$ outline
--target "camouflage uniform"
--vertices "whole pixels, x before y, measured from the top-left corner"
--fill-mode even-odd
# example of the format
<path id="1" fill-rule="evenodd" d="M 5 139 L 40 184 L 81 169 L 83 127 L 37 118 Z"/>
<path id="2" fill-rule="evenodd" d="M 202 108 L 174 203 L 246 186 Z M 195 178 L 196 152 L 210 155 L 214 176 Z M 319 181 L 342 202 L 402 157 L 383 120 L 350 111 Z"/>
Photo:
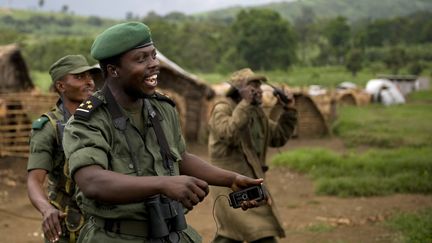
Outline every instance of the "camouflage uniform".
<path id="1" fill-rule="evenodd" d="M 28 171 L 35 169 L 45 169 L 48 173 L 48 197 L 51 204 L 59 210 L 67 213 L 66 222 L 62 222 L 62 233 L 59 242 L 74 242 L 78 234 L 80 228 L 83 224 L 84 219 L 80 213 L 73 196 L 73 192 L 74 184 L 68 179 L 64 173 L 65 158 L 61 142 L 62 138 L 62 129 L 58 126 L 63 126 L 66 122 L 70 114 L 64 110 L 63 105 L 59 99 L 56 106 L 49 112 L 43 115 L 32 124 L 32 131 L 30 141 L 30 153 L 27 168 Z"/>
<path id="2" fill-rule="evenodd" d="M 218 167 L 236 172 L 243 175 L 255 178 L 264 178 L 266 152 L 268 146 L 276 147 L 283 146 L 292 134 L 297 120 L 296 109 L 286 108 L 276 123 L 266 117 L 261 107 L 252 105 L 243 100 L 238 103 L 227 97 L 221 99 L 215 103 L 209 123 L 210 130 L 209 143 L 209 151 L 211 162 Z M 215 209 L 219 236 L 226 237 L 240 242 L 245 241 L 249 242 L 273 236 L 284 237 L 285 233 L 278 218 L 276 208 L 273 199 L 271 205 L 265 205 L 245 211 L 231 208 L 226 200 L 218 199 L 215 205 Z M 210 192 L 214 199 L 221 195 L 227 195 L 232 191 L 228 188 L 212 187 Z"/>
<path id="3" fill-rule="evenodd" d="M 89 100 L 84 102 L 77 110 L 74 116 L 65 128 L 64 143 L 68 145 L 65 152 L 69 162 L 71 176 L 81 167 L 92 165 L 98 165 L 107 170 L 131 176 L 169 176 L 170 174 L 164 166 L 156 136 L 148 117 L 148 112 L 143 104 L 142 118 L 145 125 L 143 134 L 139 128 L 132 123 L 133 117 L 127 117 L 126 129 L 124 133 L 114 127 L 112 115 L 107 107 L 106 96 L 101 92 L 96 92 Z M 150 242 L 148 238 L 148 224 L 149 216 L 145 202 L 122 204 L 115 205 L 107 204 L 87 198 L 83 193 L 78 190 L 77 201 L 82 211 L 91 216 L 91 218 L 80 235 L 79 242 Z M 179 174 L 179 163 L 181 163 L 181 155 L 185 150 L 185 142 L 181 132 L 177 111 L 166 99 L 160 100 L 158 95 L 148 99 L 159 115 L 161 124 L 171 151 L 175 158 L 174 165 L 175 176 Z M 189 227 L 181 233 L 182 242 L 201 242 L 201 237 Z M 89 114 L 87 118 L 83 118 L 79 115 L 83 109 Z M 115 222 L 114 228 L 107 226 L 107 222 Z"/>

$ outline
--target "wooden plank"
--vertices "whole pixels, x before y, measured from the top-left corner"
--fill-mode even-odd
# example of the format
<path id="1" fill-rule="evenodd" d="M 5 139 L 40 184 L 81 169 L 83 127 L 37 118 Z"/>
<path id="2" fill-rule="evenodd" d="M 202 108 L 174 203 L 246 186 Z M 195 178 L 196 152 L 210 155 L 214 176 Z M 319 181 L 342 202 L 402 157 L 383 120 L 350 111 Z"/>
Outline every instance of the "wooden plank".
<path id="1" fill-rule="evenodd" d="M 0 151 L 1 156 L 3 157 L 8 156 L 19 157 L 28 158 L 29 156 L 29 154 L 28 153 L 20 152 L 4 151 Z"/>
<path id="2" fill-rule="evenodd" d="M 10 115 L 24 115 L 24 117 L 27 113 L 27 111 L 23 109 L 7 109 L 7 114 Z"/>
<path id="3" fill-rule="evenodd" d="M 29 146 L 27 145 L 16 145 L 12 146 L 8 145 L 9 146 L 2 146 L 1 149 L 5 151 L 19 151 L 17 152 L 27 151 L 28 153 L 29 149 Z"/>
<path id="4" fill-rule="evenodd" d="M 12 132 L 3 132 L 0 134 L 0 138 L 4 138 L 19 137 L 29 137 L 30 135 L 30 131 L 14 131 Z"/>
<path id="5" fill-rule="evenodd" d="M 28 143 L 29 139 L 29 136 L 25 136 L 23 137 L 14 137 L 2 138 L 2 142 L 1 140 L 0 144 L 15 143 L 20 143 L 18 142 L 24 143 Z"/>
<path id="6" fill-rule="evenodd" d="M 0 125 L 0 130 L 1 132 L 11 130 L 31 130 L 31 126 L 33 126 L 29 123 L 30 124 L 24 124 L 8 125 Z"/>

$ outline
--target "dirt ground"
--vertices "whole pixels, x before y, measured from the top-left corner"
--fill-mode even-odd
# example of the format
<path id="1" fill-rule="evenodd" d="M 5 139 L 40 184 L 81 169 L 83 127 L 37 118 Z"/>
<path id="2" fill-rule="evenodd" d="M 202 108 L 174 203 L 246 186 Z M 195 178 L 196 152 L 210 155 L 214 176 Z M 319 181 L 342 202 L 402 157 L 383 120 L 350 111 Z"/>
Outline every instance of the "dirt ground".
<path id="1" fill-rule="evenodd" d="M 312 181 L 307 177 L 282 168 L 271 168 L 267 174 L 266 183 L 274 198 L 279 210 L 287 236 L 281 242 L 387 242 L 399 242 L 400 236 L 397 232 L 391 231 L 381 222 L 398 212 L 413 212 L 423 208 L 432 206 L 432 195 L 407 195 L 403 194 L 381 197 L 355 198 L 340 198 L 315 195 Z M 27 198 L 25 182 L 26 176 L 25 168 L 26 160 L 15 158 L 1 158 L 0 166 L 0 242 L 27 243 L 42 242 L 41 217 L 32 206 Z M 212 200 L 208 196 L 203 202 L 194 208 L 187 216 L 188 221 L 203 237 L 203 242 L 210 242 L 216 231 L 216 225 L 212 215 Z M 270 149 L 269 157 L 278 152 L 306 146 L 330 148 L 339 151 L 344 151 L 345 147 L 339 139 L 317 139 L 315 140 L 292 140 L 284 147 L 280 149 Z M 206 158 L 207 154 L 206 145 L 193 145 L 188 149 L 192 152 Z"/>

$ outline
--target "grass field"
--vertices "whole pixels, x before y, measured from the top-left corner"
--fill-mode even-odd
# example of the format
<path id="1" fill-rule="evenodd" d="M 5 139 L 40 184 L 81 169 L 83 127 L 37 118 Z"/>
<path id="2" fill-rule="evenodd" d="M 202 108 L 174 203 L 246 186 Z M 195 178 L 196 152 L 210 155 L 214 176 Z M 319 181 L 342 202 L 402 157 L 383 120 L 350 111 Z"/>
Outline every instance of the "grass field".
<path id="1" fill-rule="evenodd" d="M 391 218 L 386 224 L 390 227 L 401 232 L 402 236 L 401 242 L 432 242 L 432 208 L 429 208 L 413 214 L 409 214 L 403 213 Z"/>
<path id="2" fill-rule="evenodd" d="M 351 148 L 350 152 L 340 153 L 324 149 L 310 148 L 299 149 L 277 155 L 272 160 L 272 166 L 286 166 L 295 171 L 309 175 L 313 180 L 316 193 L 344 197 L 374 196 L 387 195 L 398 193 L 409 193 L 432 194 L 432 189 L 432 90 L 411 93 L 407 98 L 408 104 L 387 107 L 380 105 L 370 105 L 363 107 L 342 107 L 339 111 L 339 118 L 333 127 L 335 136 L 340 136 Z M 399 214 L 387 220 L 384 224 L 401 233 L 398 242 L 432 242 L 432 207 L 419 212 Z M 357 151 L 366 151 L 361 154 Z M 361 146 L 361 150 L 356 149 Z"/>
<path id="3" fill-rule="evenodd" d="M 305 148 L 283 153 L 274 157 L 271 164 L 278 166 L 287 166 L 296 171 L 309 174 L 315 182 L 315 186 L 317 194 L 333 195 L 345 197 L 350 196 L 366 196 L 387 195 L 395 193 L 432 193 L 432 149 L 428 148 L 403 148 L 390 150 L 374 149 L 362 154 L 354 152 L 344 154 L 340 154 L 328 150 L 320 149 Z"/>
<path id="4" fill-rule="evenodd" d="M 376 75 L 390 73 L 388 69 L 381 65 L 374 65 L 374 66 L 363 68 L 355 77 L 342 66 L 305 67 L 295 66 L 286 71 L 277 71 L 257 72 L 266 75 L 270 83 L 280 83 L 292 86 L 301 86 L 316 85 L 316 84 L 331 88 L 335 87 L 342 82 L 347 81 L 353 82 L 363 88 L 369 80 L 376 78 Z M 196 75 L 203 80 L 211 84 L 216 83 L 220 83 L 229 80 L 230 74 L 212 73 L 197 73 Z M 425 71 L 424 75 L 429 76 L 430 74 Z"/>
<path id="5" fill-rule="evenodd" d="M 32 71 L 31 70 L 30 75 L 35 85 L 40 91 L 44 92 L 48 92 L 51 85 L 51 78 L 48 72 Z"/>
<path id="6" fill-rule="evenodd" d="M 387 107 L 380 105 L 371 105 L 363 107 L 343 107 L 339 112 L 339 118 L 335 123 L 333 129 L 335 134 L 343 138 L 346 144 L 352 147 L 353 146 L 363 145 L 387 148 L 394 148 L 403 146 L 412 147 L 419 147 L 428 146 L 432 147 L 432 111 L 431 104 L 412 104 L 408 105 L 394 106 Z"/>
<path id="7" fill-rule="evenodd" d="M 345 143 L 351 147 L 354 152 L 345 154 L 339 154 L 335 152 L 321 149 L 302 149 L 284 153 L 273 158 L 273 165 L 286 166 L 300 172 L 310 174 L 316 182 L 317 193 L 342 196 L 360 196 L 383 195 L 400 192 L 409 193 L 432 193 L 432 122 L 432 113 L 431 104 L 432 90 L 412 94 L 408 97 L 409 103 L 402 105 L 388 107 L 376 104 L 362 107 L 344 106 L 339 112 L 339 117 L 333 127 L 335 135 L 341 137 Z M 368 148 L 366 153 L 360 154 L 354 150 L 359 146 Z"/>

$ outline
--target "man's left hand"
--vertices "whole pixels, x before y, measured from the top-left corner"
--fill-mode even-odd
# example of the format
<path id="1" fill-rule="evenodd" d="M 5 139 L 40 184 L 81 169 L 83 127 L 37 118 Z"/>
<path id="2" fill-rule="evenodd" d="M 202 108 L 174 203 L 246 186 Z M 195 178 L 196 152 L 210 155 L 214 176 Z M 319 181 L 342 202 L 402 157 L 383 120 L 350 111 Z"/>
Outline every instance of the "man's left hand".
<path id="1" fill-rule="evenodd" d="M 261 178 L 257 179 L 252 178 L 241 175 L 237 175 L 231 187 L 232 191 L 237 191 L 253 186 L 259 185 L 263 183 L 264 179 Z M 251 200 L 249 201 L 244 201 L 240 204 L 242 209 L 245 210 L 252 208 L 259 207 L 262 203 L 255 200 Z M 267 197 L 262 201 L 267 201 Z"/>

